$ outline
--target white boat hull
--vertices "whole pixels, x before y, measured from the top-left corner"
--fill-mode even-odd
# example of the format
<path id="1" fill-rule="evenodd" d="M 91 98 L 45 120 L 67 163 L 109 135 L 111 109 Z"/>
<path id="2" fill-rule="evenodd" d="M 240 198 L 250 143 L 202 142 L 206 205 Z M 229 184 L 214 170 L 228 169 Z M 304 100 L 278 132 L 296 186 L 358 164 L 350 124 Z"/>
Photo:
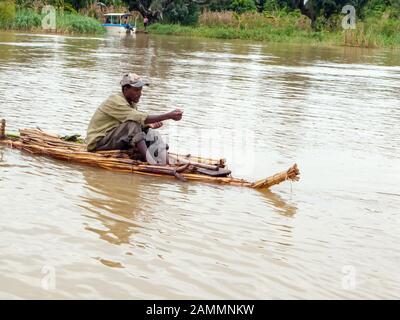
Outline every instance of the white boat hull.
<path id="1" fill-rule="evenodd" d="M 118 35 L 132 34 L 136 33 L 136 28 L 134 28 L 131 30 L 129 30 L 122 26 L 105 26 L 105 30 L 106 29 L 108 33 Z"/>

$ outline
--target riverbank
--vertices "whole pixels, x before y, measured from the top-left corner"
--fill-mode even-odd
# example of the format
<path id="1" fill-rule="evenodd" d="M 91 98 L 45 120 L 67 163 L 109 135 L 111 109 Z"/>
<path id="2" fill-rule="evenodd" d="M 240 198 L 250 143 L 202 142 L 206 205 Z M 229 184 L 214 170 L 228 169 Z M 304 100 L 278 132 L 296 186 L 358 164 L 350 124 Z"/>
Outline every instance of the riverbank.
<path id="1" fill-rule="evenodd" d="M 103 34 L 106 32 L 99 21 L 93 18 L 77 14 L 67 13 L 59 13 L 56 17 L 56 30 L 50 31 L 59 34 Z M 16 11 L 13 19 L 8 21 L 0 21 L 0 30 L 6 30 L 27 31 L 36 32 L 38 31 L 43 32 L 42 23 L 43 15 L 39 14 L 33 10 L 23 9 Z"/>
<path id="2" fill-rule="evenodd" d="M 400 21 L 393 19 L 376 19 L 372 18 L 357 22 L 356 29 L 343 30 L 338 22 L 342 21 L 336 18 L 335 25 L 320 29 L 320 31 L 314 31 L 304 18 L 296 19 L 292 17 L 283 21 L 279 21 L 272 19 L 266 23 L 254 23 L 254 20 L 249 23 L 244 22 L 240 23 L 236 26 L 213 24 L 215 25 L 200 24 L 193 26 L 185 26 L 177 24 L 153 24 L 148 29 L 150 33 L 155 34 L 172 35 L 209 38 L 226 39 L 239 39 L 259 41 L 293 43 L 323 44 L 330 45 L 338 45 L 354 47 L 377 48 L 400 48 Z"/>
<path id="3" fill-rule="evenodd" d="M 303 30 L 295 31 L 290 29 L 277 29 L 270 26 L 266 26 L 262 28 L 246 29 L 241 29 L 230 27 L 217 27 L 195 26 L 185 26 L 174 24 L 158 24 L 160 23 L 151 25 L 148 29 L 150 34 L 172 35 L 209 38 L 226 39 L 236 39 L 262 41 L 279 42 L 302 42 L 313 43 L 322 42 L 335 43 L 339 40 L 337 35 L 330 34 L 326 34 L 322 32 L 308 32 Z"/>

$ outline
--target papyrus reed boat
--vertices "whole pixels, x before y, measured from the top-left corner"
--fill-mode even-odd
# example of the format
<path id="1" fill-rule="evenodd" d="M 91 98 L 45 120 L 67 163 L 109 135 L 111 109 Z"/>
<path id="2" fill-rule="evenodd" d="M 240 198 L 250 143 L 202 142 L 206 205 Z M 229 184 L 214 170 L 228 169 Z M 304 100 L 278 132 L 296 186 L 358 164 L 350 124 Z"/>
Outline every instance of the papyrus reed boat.
<path id="1" fill-rule="evenodd" d="M 299 181 L 299 171 L 297 165 L 295 164 L 285 171 L 273 175 L 267 178 L 252 182 L 232 177 L 230 172 L 226 167 L 225 159 L 211 159 L 187 155 L 180 155 L 169 152 L 169 156 L 171 164 L 163 166 L 157 165 L 152 165 L 139 160 L 132 159 L 132 154 L 128 151 L 123 151 L 119 150 L 111 151 L 87 152 L 85 144 L 67 141 L 58 136 L 46 133 L 38 129 L 19 129 L 19 135 L 6 134 L 5 129 L 5 120 L 2 120 L 0 130 L 0 144 L 15 148 L 34 154 L 42 155 L 66 161 L 75 162 L 95 166 L 113 171 L 134 173 L 159 177 L 174 177 L 183 181 L 195 181 L 247 187 L 257 189 L 265 189 L 287 180 L 295 181 Z"/>

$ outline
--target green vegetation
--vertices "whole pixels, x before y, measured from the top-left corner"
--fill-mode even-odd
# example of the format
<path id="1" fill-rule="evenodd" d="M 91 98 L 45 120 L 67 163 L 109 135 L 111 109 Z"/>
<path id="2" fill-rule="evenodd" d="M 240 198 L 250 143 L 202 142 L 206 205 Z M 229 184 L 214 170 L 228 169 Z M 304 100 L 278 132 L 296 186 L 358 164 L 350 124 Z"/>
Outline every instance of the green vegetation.
<path id="1" fill-rule="evenodd" d="M 99 21 L 93 18 L 80 15 L 76 14 L 68 14 L 64 13 L 63 15 L 57 15 L 57 32 L 63 33 L 74 34 L 101 34 L 106 32 Z"/>
<path id="2" fill-rule="evenodd" d="M 66 13 L 62 14 L 57 14 L 56 19 L 56 33 L 79 34 L 101 34 L 105 32 L 99 21 L 93 18 L 88 17 L 75 14 Z M 0 28 L 4 29 L 15 30 L 37 31 L 42 30 L 42 21 L 43 15 L 39 14 L 32 10 L 26 9 L 21 9 L 16 11 L 14 19 L 6 22 L 0 22 Z"/>
<path id="3" fill-rule="evenodd" d="M 11 30 L 42 31 L 42 20 L 45 15 L 41 13 L 41 6 L 35 7 L 32 5 L 27 5 L 23 7 L 17 3 L 17 5 L 12 1 L 4 1 L 0 0 L 0 29 Z M 56 21 L 56 33 L 81 34 L 101 34 L 105 32 L 99 21 L 93 18 L 75 13 L 70 13 L 72 9 L 63 11 L 57 10 Z"/>
<path id="4" fill-rule="evenodd" d="M 324 0 L 318 1 L 308 0 L 307 7 L 303 7 L 303 1 L 296 6 L 295 1 L 277 0 L 253 1 L 234 0 L 226 2 L 226 8 L 235 10 L 212 11 L 204 8 L 196 23 L 189 26 L 182 24 L 172 24 L 165 20 L 150 26 L 149 30 L 151 33 L 231 39 L 244 39 L 279 42 L 324 43 L 339 45 L 367 47 L 389 47 L 396 48 L 400 47 L 400 0 Z M 351 2 L 359 8 L 356 12 L 357 21 L 355 29 L 343 30 L 342 21 L 345 16 L 341 11 L 343 6 Z M 249 5 L 249 1 L 253 2 L 253 5 Z"/>
<path id="5" fill-rule="evenodd" d="M 8 1 L 0 0 L 0 28 L 7 25 L 11 24 L 15 17 L 15 3 L 12 1 Z"/>
<path id="6" fill-rule="evenodd" d="M 239 14 L 244 14 L 242 13 L 256 11 L 257 9 L 255 1 L 251 0 L 233 0 L 230 5 L 230 7 L 231 9 Z"/>
<path id="7" fill-rule="evenodd" d="M 20 137 L 19 133 L 6 133 L 6 135 L 5 135 L 7 139 L 12 140 L 19 140 L 20 138 Z"/>
<path id="8" fill-rule="evenodd" d="M 29 31 L 37 29 L 41 26 L 41 19 L 42 21 L 41 15 L 38 14 L 34 11 L 32 10 L 22 9 L 18 11 L 13 22 L 9 27 L 13 29 L 21 30 L 25 30 Z"/>
<path id="9" fill-rule="evenodd" d="M 176 23 L 186 25 L 193 25 L 197 22 L 199 15 L 199 8 L 197 4 L 193 2 L 187 3 L 183 0 L 175 0 L 173 6 L 173 10 L 167 10 L 164 17 L 164 20 L 170 23 Z"/>
<path id="10" fill-rule="evenodd" d="M 71 142 L 83 144 L 85 143 L 84 138 L 82 138 L 80 134 L 75 134 L 73 135 L 69 135 L 60 137 L 60 139 L 69 142 Z"/>
<path id="11" fill-rule="evenodd" d="M 310 31 L 297 29 L 290 25 L 283 27 L 277 27 L 272 25 L 268 25 L 258 28 L 241 28 L 214 26 L 216 27 L 200 26 L 185 26 L 174 24 L 162 24 L 158 23 L 150 26 L 149 31 L 154 34 L 175 35 L 182 35 L 200 37 L 226 39 L 236 39 L 277 42 L 318 43 L 324 41 L 325 43 L 338 44 L 341 40 L 339 34 L 331 34 L 323 31 L 313 32 Z"/>

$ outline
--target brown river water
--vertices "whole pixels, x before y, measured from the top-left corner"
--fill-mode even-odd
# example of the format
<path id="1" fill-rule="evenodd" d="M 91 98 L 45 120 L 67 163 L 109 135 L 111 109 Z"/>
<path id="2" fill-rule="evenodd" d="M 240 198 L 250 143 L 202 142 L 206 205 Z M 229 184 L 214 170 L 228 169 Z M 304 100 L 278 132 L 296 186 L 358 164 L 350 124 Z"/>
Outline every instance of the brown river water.
<path id="1" fill-rule="evenodd" d="M 139 35 L 130 38 L 58 36 L 0 32 L 0 118 L 7 119 L 8 131 L 37 126 L 51 133 L 84 135 L 91 116 L 100 103 L 110 94 L 118 91 L 121 74 L 128 71 L 146 76 L 153 84 L 143 92 L 140 108 L 153 113 L 166 112 L 178 107 L 185 111 L 181 122 L 166 122 L 161 131 L 173 151 L 225 158 L 235 176 L 255 180 L 285 169 L 297 162 L 301 171 L 301 182 L 281 184 L 265 191 L 229 186 L 194 183 L 112 172 L 37 156 L 0 146 L 0 298 L 69 298 L 203 299 L 248 298 L 254 299 L 291 298 L 353 299 L 358 298 L 400 298 L 400 53 L 395 51 L 313 46 Z"/>

